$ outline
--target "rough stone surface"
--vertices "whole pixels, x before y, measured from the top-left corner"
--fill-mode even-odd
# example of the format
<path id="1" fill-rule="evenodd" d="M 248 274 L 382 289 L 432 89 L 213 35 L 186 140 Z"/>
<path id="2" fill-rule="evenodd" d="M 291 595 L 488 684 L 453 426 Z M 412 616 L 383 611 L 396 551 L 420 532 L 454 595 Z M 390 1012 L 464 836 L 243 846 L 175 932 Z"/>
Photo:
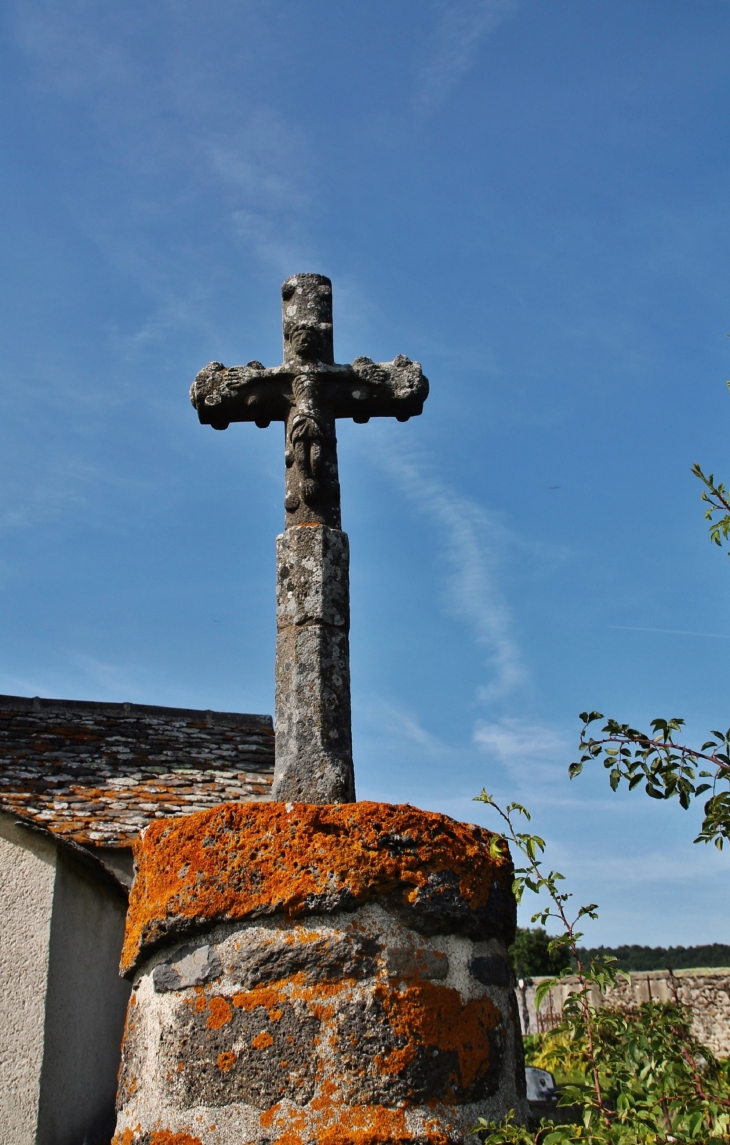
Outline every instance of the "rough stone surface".
<path id="1" fill-rule="evenodd" d="M 258 361 L 230 369 L 215 361 L 198 373 L 189 395 L 201 422 L 223 430 L 233 421 L 252 421 L 263 428 L 277 420 L 285 423 L 285 535 L 279 538 L 277 555 L 276 752 L 275 798 L 334 804 L 355 800 L 350 711 L 348 545 L 342 532 L 335 419 L 346 417 L 365 423 L 372 417 L 395 416 L 401 422 L 421 413 L 430 388 L 419 364 L 399 354 L 391 363 L 376 363 L 362 356 L 348 366 L 334 363 L 331 281 L 323 275 L 303 274 L 290 277 L 282 286 L 284 357 L 282 365 L 268 370 Z"/>
<path id="2" fill-rule="evenodd" d="M 438 979 L 447 978 L 449 971 L 448 957 L 443 952 L 431 950 L 419 943 L 416 947 L 412 944 L 402 947 L 392 947 L 388 949 L 385 960 L 386 967 L 389 978 L 415 978 Z"/>
<path id="3" fill-rule="evenodd" d="M 277 538 L 277 586 L 276 609 L 277 629 L 281 631 L 293 626 L 324 624 L 345 631 L 349 630 L 349 545 L 346 533 L 325 526 L 317 525 L 290 528 Z"/>
<path id="4" fill-rule="evenodd" d="M 307 625 L 286 630 L 277 634 L 275 706 L 277 717 L 277 749 L 272 797 L 277 800 L 327 804 L 351 802 L 356 798 L 352 754 L 349 664 L 349 637 L 347 632 L 324 625 Z"/>
<path id="5" fill-rule="evenodd" d="M 158 993 L 201 985 L 220 976 L 221 968 L 217 953 L 213 947 L 204 945 L 196 948 L 185 947 L 178 950 L 174 961 L 169 963 L 161 963 L 156 966 L 153 973 L 153 986 Z"/>
<path id="6" fill-rule="evenodd" d="M 243 946 L 240 955 L 233 959 L 232 971 L 243 986 L 247 989 L 298 975 L 300 981 L 309 984 L 325 981 L 335 981 L 345 977 L 357 980 L 369 977 L 375 973 L 377 957 L 383 949 L 377 939 L 333 932 L 313 937 L 305 943 L 293 943 L 288 933 L 268 937 L 264 944 Z"/>
<path id="7" fill-rule="evenodd" d="M 514 984 L 514 977 L 510 966 L 507 960 L 495 956 L 488 957 L 480 956 L 474 958 L 470 964 L 470 972 L 481 982 L 485 985 L 510 986 Z"/>
<path id="8" fill-rule="evenodd" d="M 107 703 L 0 696 L 0 810 L 16 813 L 72 841 L 97 848 L 118 849 L 127 847 L 152 819 L 183 814 L 226 802 L 269 799 L 274 763 L 274 733 L 271 717 L 121 703 Z M 113 855 L 105 854 L 103 860 L 114 866 Z"/>
<path id="9" fill-rule="evenodd" d="M 526 1116 L 521 1036 L 511 981 L 497 983 L 516 924 L 510 855 L 489 831 L 410 807 L 370 803 L 331 806 L 275 803 L 253 807 L 227 806 L 182 820 L 151 825 L 135 849 L 138 872 L 131 898 L 124 963 L 133 978 L 118 1095 L 117 1145 L 446 1145 L 464 1142 L 477 1117 L 499 1118 L 512 1108 L 520 1119 Z"/>
<path id="10" fill-rule="evenodd" d="M 327 806 L 299 803 L 229 804 L 184 818 L 154 822 L 135 845 L 137 876 L 131 892 L 122 962 L 123 973 L 130 973 L 156 949 L 178 937 L 219 923 L 277 914 L 290 918 L 352 910 L 368 902 L 376 902 L 420 935 L 460 934 L 477 941 L 498 936 L 508 944 L 513 940 L 516 912 L 511 888 L 512 864 L 505 846 L 492 854 L 493 834 L 482 828 L 457 822 L 447 816 L 402 805 L 362 802 Z"/>
<path id="11" fill-rule="evenodd" d="M 352 754 L 349 661 L 349 548 L 346 534 L 322 525 L 292 527 L 277 539 L 277 612 L 276 705 L 277 748 L 272 798 L 279 800 L 304 800 L 308 802 L 335 803 L 355 801 L 355 787 Z"/>

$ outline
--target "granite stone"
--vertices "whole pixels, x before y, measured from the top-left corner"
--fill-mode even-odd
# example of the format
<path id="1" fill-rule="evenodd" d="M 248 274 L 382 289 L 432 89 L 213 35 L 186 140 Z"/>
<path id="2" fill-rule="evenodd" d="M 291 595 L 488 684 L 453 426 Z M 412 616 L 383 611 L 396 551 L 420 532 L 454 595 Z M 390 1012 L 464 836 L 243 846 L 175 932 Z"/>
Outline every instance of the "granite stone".
<path id="1" fill-rule="evenodd" d="M 349 656 L 349 554 L 347 536 L 342 533 L 336 433 L 337 418 L 350 418 L 361 424 L 373 417 L 395 417 L 402 422 L 421 413 L 430 388 L 419 364 L 402 355 L 382 364 L 360 356 L 349 365 L 336 364 L 334 355 L 331 281 L 323 275 L 299 273 L 282 284 L 283 363 L 267 369 L 257 360 L 230 369 L 214 361 L 197 374 L 189 395 L 201 422 L 223 431 L 233 422 L 249 421 L 265 429 L 273 420 L 285 423 L 285 533 L 277 541 L 276 756 L 274 798 L 338 804 L 356 799 L 352 752 Z"/>

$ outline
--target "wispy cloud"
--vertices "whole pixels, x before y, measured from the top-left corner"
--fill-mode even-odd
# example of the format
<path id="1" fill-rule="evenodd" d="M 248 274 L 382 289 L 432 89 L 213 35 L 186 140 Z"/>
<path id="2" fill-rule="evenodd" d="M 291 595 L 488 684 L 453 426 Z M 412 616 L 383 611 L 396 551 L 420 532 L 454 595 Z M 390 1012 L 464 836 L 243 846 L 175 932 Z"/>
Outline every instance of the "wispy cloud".
<path id="1" fill-rule="evenodd" d="M 565 782 L 565 768 L 573 745 L 564 733 L 551 726 L 534 722 L 527 722 L 518 718 L 504 718 L 495 722 L 481 721 L 477 723 L 474 734 L 474 742 L 489 756 L 523 780 L 529 778 L 530 782 Z"/>
<path id="2" fill-rule="evenodd" d="M 677 630 L 671 630 L 663 628 L 645 627 L 621 625 L 607 625 L 608 628 L 614 630 L 631 631 L 697 637 L 719 639 L 730 639 L 730 635 L 726 634 L 710 633 L 705 633 L 693 631 Z"/>
<path id="3" fill-rule="evenodd" d="M 494 516 L 432 473 L 415 453 L 397 455 L 382 449 L 374 456 L 408 498 L 440 528 L 443 540 L 443 555 L 451 571 L 444 605 L 450 614 L 468 624 L 476 640 L 488 650 L 492 678 L 482 691 L 481 698 L 486 702 L 492 702 L 505 696 L 526 682 L 527 674 L 519 648 L 512 632 L 511 612 L 500 590 L 496 572 L 501 553 L 509 542 L 509 534 Z"/>
<path id="4" fill-rule="evenodd" d="M 14 33 L 37 88 L 79 105 L 89 125 L 85 141 L 98 160 L 91 170 L 105 171 L 110 166 L 119 173 L 111 192 L 107 181 L 91 179 L 75 201 L 79 223 L 112 263 L 126 271 L 157 304 L 157 312 L 147 318 L 143 328 L 127 338 L 130 352 L 168 334 L 172 324 L 184 329 L 204 321 L 206 295 L 219 289 L 212 250 L 226 234 L 265 269 L 283 273 L 319 260 L 308 239 L 309 215 L 317 198 L 311 142 L 300 124 L 289 120 L 252 93 L 244 100 L 232 100 L 228 74 L 211 55 L 209 39 L 190 34 L 197 16 L 192 11 L 160 20 L 158 51 L 140 58 L 138 20 L 95 0 L 26 0 L 15 8 Z M 171 213 L 191 220 L 185 245 L 160 242 Z M 237 5 L 237 32 L 247 23 L 254 39 L 259 32 L 255 3 Z"/>
<path id="5" fill-rule="evenodd" d="M 390 741 L 406 741 L 417 746 L 432 755 L 440 755 L 453 751 L 453 745 L 446 744 L 439 738 L 424 728 L 417 715 L 410 710 L 380 696 L 374 696 L 361 705 L 361 710 L 365 723 L 377 728 L 378 737 L 385 736 Z"/>
<path id="6" fill-rule="evenodd" d="M 474 65 L 481 45 L 485 37 L 516 12 L 520 5 L 519 0 L 442 0 L 437 4 L 438 19 L 427 46 L 428 58 L 422 67 L 419 87 L 415 99 L 415 109 L 422 113 L 428 113 L 442 101 L 451 87 Z"/>
<path id="7" fill-rule="evenodd" d="M 129 672 L 128 668 L 106 662 L 84 653 L 71 653 L 69 659 L 91 683 L 96 692 L 111 697 L 123 696 L 130 700 L 142 700 L 149 690 L 140 685 L 138 671 Z"/>
<path id="8" fill-rule="evenodd" d="M 622 855 L 602 855 L 592 858 L 583 847 L 578 853 L 570 853 L 570 861 L 575 869 L 579 869 L 582 878 L 609 880 L 613 886 L 632 886 L 650 883 L 692 882 L 712 875 L 715 870 L 725 878 L 727 865 L 726 858 L 713 847 L 693 846 L 687 841 L 679 853 L 669 847 L 665 850 L 654 850 Z"/>

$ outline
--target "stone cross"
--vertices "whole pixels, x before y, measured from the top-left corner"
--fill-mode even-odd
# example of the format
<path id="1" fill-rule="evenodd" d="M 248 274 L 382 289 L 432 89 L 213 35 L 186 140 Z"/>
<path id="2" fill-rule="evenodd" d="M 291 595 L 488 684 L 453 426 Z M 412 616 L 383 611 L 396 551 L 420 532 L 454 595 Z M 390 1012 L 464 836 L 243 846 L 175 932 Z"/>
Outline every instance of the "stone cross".
<path id="1" fill-rule="evenodd" d="M 258 360 L 231 369 L 213 361 L 197 375 L 190 392 L 201 423 L 223 431 L 231 422 L 252 421 L 263 429 L 276 420 L 285 424 L 285 532 L 277 538 L 276 747 L 273 799 L 314 803 L 342 803 L 356 800 L 352 754 L 349 654 L 349 548 L 347 534 L 342 533 L 335 419 L 347 417 L 364 424 L 372 417 L 394 416 L 401 422 L 421 413 L 429 388 L 419 364 L 401 355 L 385 364 L 361 356 L 348 366 L 334 363 L 331 281 L 323 275 L 301 274 L 291 277 L 282 285 L 284 353 L 282 365 L 266 369 Z"/>

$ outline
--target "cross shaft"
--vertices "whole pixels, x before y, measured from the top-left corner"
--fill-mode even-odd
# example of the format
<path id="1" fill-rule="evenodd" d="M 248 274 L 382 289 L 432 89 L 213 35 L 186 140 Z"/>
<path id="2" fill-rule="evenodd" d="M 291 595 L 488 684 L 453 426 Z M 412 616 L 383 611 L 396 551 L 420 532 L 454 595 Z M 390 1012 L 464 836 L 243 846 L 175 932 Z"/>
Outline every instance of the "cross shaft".
<path id="1" fill-rule="evenodd" d="M 335 419 L 347 417 L 364 424 L 372 417 L 394 416 L 401 422 L 421 413 L 430 388 L 419 364 L 402 355 L 382 364 L 362 356 L 345 366 L 334 362 L 331 281 L 323 275 L 303 274 L 290 277 L 282 286 L 284 352 L 281 366 L 266 369 L 258 360 L 230 369 L 214 361 L 197 374 L 190 393 L 201 423 L 223 431 L 233 422 L 254 422 L 263 429 L 273 421 L 285 422 L 285 533 L 277 539 L 276 761 L 273 798 L 323 803 L 354 801 L 355 795 L 351 740 L 349 653 L 349 548 L 346 534 L 342 533 Z"/>

